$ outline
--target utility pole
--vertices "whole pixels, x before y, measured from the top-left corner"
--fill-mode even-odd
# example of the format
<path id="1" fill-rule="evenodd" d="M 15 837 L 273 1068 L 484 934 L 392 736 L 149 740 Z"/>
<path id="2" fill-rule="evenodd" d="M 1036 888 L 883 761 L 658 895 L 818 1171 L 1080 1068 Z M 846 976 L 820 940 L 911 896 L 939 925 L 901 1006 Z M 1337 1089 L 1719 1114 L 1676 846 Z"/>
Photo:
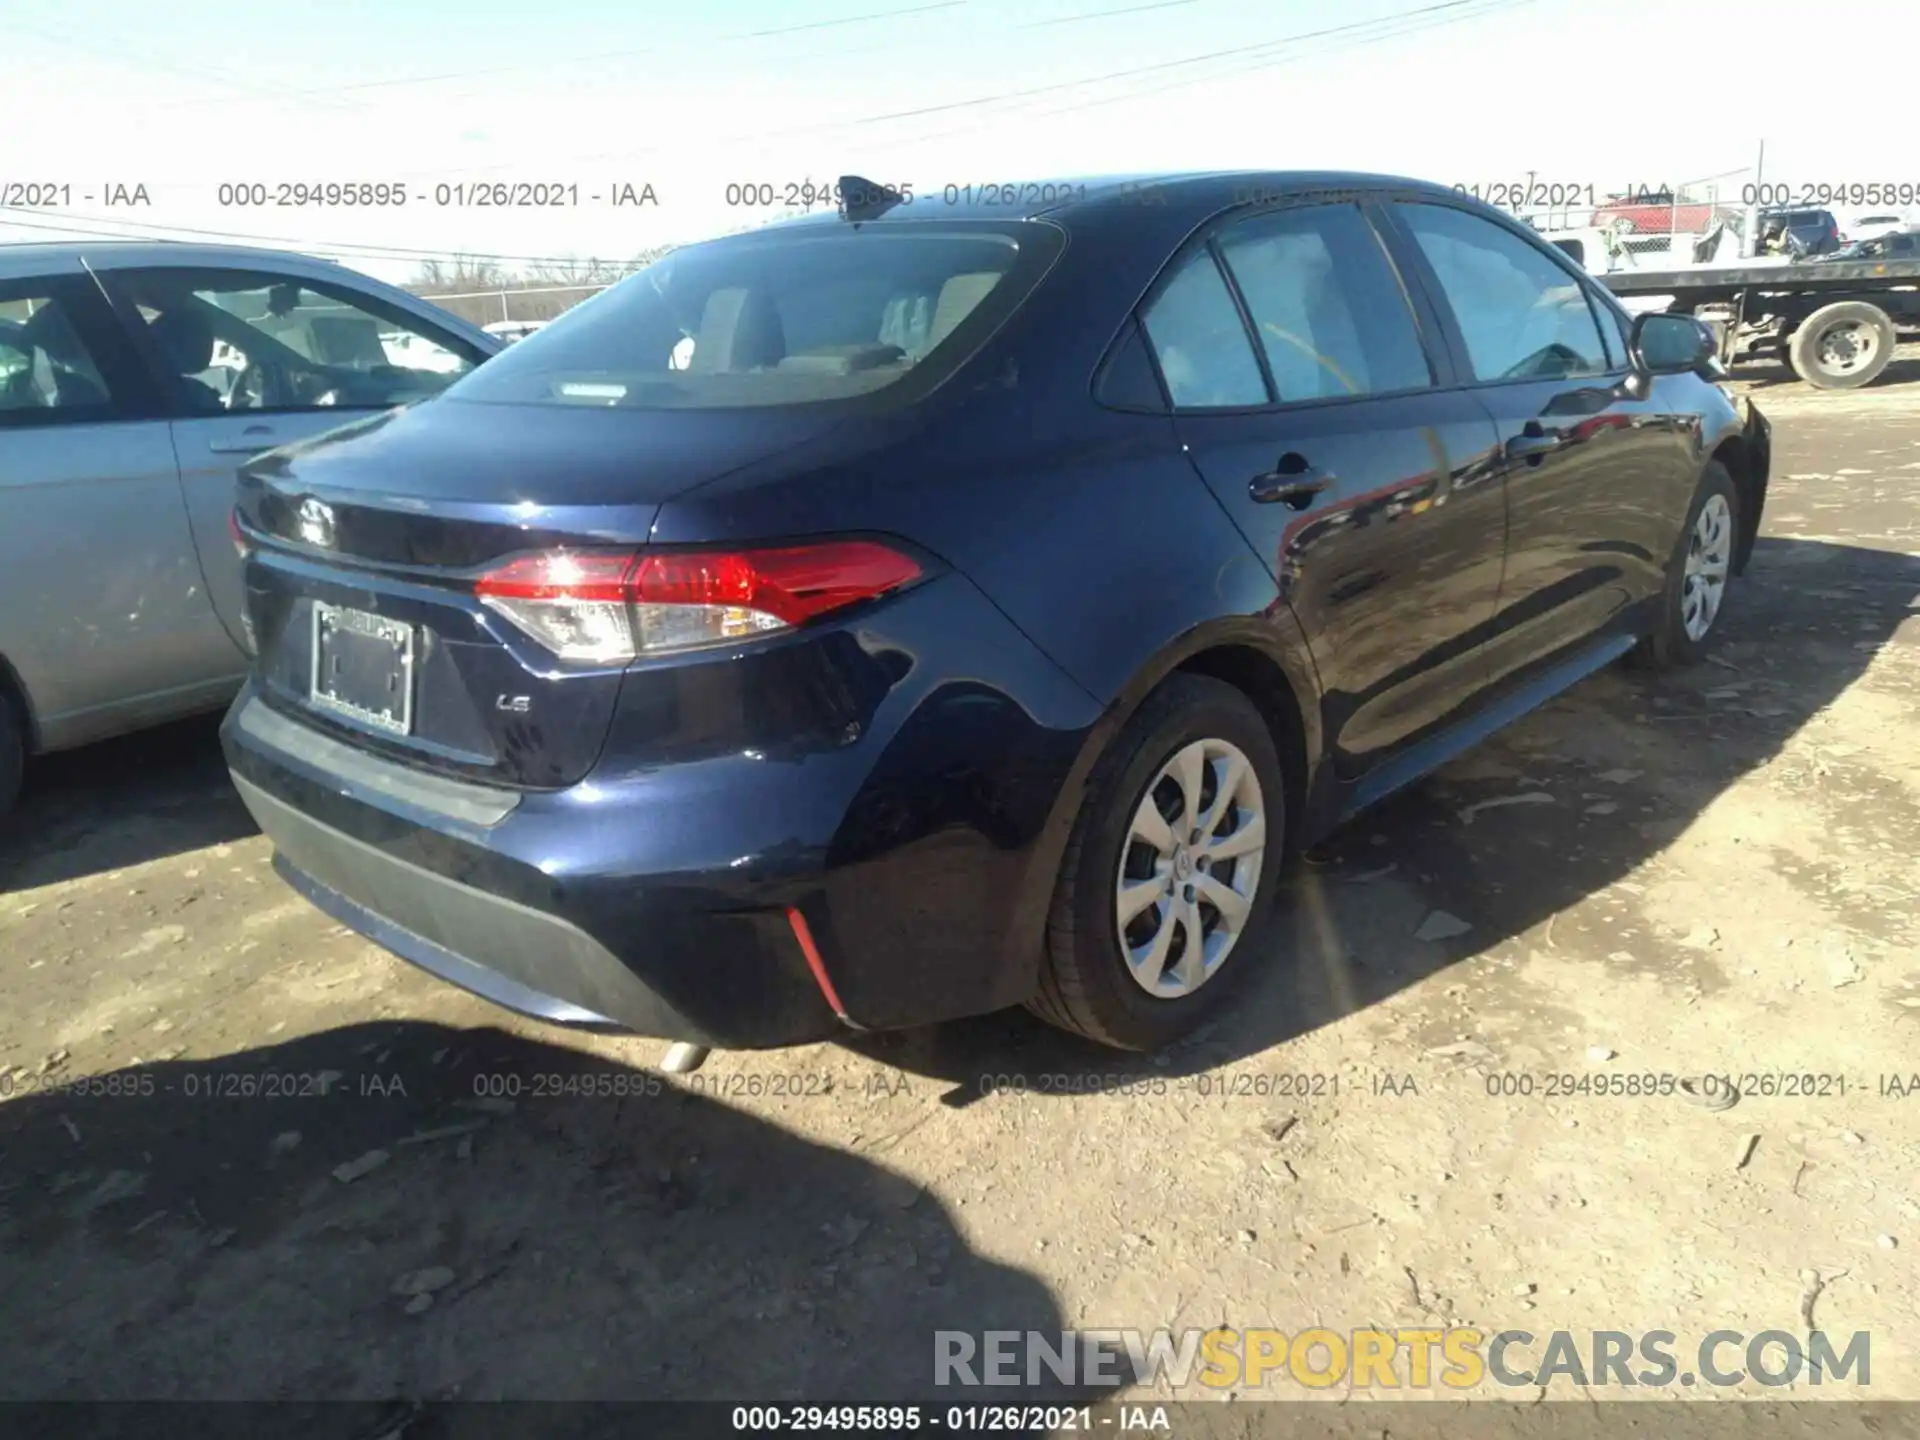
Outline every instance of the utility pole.
<path id="1" fill-rule="evenodd" d="M 1754 204 L 1747 207 L 1744 243 L 1744 249 L 1747 256 L 1751 257 L 1757 252 L 1759 236 L 1758 213 L 1763 196 L 1765 140 L 1763 136 L 1759 141 L 1758 152 L 1754 173 Z"/>

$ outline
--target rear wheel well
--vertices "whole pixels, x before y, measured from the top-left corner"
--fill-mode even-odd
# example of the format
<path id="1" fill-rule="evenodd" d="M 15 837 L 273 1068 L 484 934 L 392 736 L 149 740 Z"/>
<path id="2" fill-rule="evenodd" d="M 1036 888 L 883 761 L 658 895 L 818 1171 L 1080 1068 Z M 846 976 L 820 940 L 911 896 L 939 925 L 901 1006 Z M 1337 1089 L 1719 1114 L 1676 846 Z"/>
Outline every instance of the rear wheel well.
<path id="1" fill-rule="evenodd" d="M 1744 570 L 1751 553 L 1758 529 L 1760 505 L 1753 460 L 1744 441 L 1736 437 L 1729 437 L 1717 447 L 1710 458 L 1724 466 L 1733 480 L 1740 507 L 1740 531 L 1733 569 L 1737 575 Z"/>
<path id="2" fill-rule="evenodd" d="M 1231 645 L 1205 650 L 1183 661 L 1174 672 L 1208 676 L 1234 686 L 1251 700 L 1267 722 L 1286 777 L 1285 814 L 1289 849 L 1296 842 L 1304 809 L 1307 766 L 1304 729 L 1298 699 L 1280 664 L 1251 646 Z"/>

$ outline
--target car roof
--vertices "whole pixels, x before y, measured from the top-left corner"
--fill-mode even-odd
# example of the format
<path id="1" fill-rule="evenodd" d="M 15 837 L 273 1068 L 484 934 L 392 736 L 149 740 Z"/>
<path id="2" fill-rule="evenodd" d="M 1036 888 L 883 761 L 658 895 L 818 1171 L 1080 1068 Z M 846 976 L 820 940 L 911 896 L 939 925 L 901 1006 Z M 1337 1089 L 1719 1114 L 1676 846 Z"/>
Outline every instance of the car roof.
<path id="1" fill-rule="evenodd" d="M 1048 179 L 953 183 L 932 191 L 915 187 L 914 198 L 862 223 L 881 224 L 930 220 L 1032 220 L 1044 218 L 1071 220 L 1084 215 L 1149 203 L 1190 209 L 1198 218 L 1256 197 L 1330 189 L 1415 190 L 1461 198 L 1461 192 L 1429 182 L 1402 176 L 1351 171 L 1246 169 L 1242 170 L 1137 172 Z M 836 209 L 777 221 L 745 233 L 759 236 L 770 231 L 825 228 L 847 223 Z"/>
<path id="2" fill-rule="evenodd" d="M 236 268 L 263 266 L 307 271 L 317 276 L 339 271 L 338 263 L 294 252 L 246 246 L 193 242 L 92 240 L 0 244 L 0 278 L 17 278 L 46 274 L 78 273 L 88 267 L 98 271 L 158 266 L 203 265 Z"/>

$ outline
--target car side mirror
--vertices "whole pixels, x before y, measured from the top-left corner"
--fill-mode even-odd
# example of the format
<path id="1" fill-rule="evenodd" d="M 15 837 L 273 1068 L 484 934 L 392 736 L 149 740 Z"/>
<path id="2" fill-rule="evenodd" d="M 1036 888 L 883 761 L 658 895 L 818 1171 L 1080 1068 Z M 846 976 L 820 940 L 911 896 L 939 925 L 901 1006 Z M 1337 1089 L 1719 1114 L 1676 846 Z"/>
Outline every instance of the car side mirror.
<path id="1" fill-rule="evenodd" d="M 1632 369 L 1642 375 L 1653 376 L 1703 371 L 1717 357 L 1718 349 L 1711 331 L 1699 321 L 1688 315 L 1655 312 L 1639 314 L 1632 323 L 1628 345 Z"/>

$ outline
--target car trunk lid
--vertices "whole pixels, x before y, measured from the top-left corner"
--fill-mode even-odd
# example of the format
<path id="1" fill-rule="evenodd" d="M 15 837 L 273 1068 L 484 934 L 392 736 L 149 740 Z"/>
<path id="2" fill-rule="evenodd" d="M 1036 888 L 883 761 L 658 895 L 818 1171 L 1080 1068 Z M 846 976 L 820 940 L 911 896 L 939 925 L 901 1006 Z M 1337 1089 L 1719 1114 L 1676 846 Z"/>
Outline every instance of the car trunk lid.
<path id="1" fill-rule="evenodd" d="M 598 760 L 618 699 L 627 659 L 565 659 L 477 592 L 481 578 L 522 554 L 633 554 L 644 546 L 662 500 L 820 433 L 828 422 L 789 411 L 754 417 L 752 426 L 715 412 L 633 412 L 438 402 L 382 414 L 259 457 L 242 471 L 236 513 L 238 542 L 246 549 L 247 617 L 261 690 L 274 708 L 371 752 L 410 764 L 518 788 L 558 788 L 578 782 Z"/>

